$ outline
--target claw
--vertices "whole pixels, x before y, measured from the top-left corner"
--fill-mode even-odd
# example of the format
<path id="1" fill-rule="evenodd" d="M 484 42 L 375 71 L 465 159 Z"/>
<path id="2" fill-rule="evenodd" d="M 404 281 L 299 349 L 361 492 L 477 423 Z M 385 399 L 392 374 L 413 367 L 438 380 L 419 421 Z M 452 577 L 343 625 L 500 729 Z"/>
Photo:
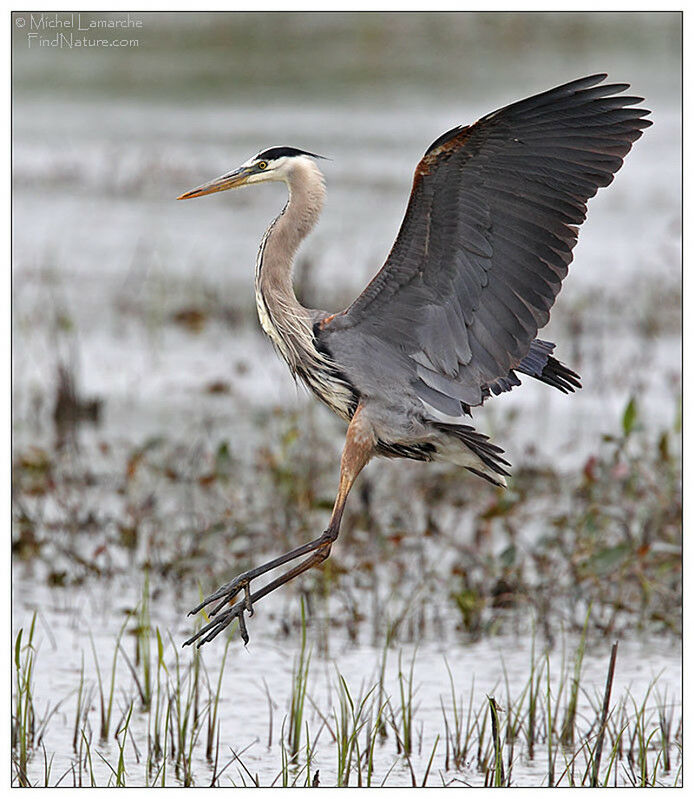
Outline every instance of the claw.
<path id="1" fill-rule="evenodd" d="M 243 609 L 242 609 L 238 616 L 239 628 L 244 645 L 248 645 L 249 640 L 249 636 L 247 631 L 245 619 Z"/>

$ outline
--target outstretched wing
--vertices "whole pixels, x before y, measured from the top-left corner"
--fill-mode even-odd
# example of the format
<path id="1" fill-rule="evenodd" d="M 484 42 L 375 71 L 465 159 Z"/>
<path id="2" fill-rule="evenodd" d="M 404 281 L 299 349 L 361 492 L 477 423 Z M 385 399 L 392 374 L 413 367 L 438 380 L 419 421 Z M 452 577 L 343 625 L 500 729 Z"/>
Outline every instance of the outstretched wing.
<path id="1" fill-rule="evenodd" d="M 397 361 L 406 355 L 417 379 L 427 385 L 426 399 L 439 395 L 459 401 L 472 406 L 482 402 L 485 387 L 508 376 L 527 354 L 539 328 L 544 326 L 573 256 L 578 227 L 586 218 L 586 201 L 611 182 L 633 144 L 651 123 L 644 118 L 650 111 L 631 107 L 643 99 L 620 95 L 629 84 L 600 85 L 607 75 L 601 74 L 580 79 L 500 109 L 468 127 L 457 127 L 435 140 L 416 168 L 410 201 L 399 234 L 383 268 L 347 310 L 325 320 L 321 325 L 327 346 L 338 332 L 345 343 L 351 332 L 378 345 L 374 351 L 392 354 Z"/>

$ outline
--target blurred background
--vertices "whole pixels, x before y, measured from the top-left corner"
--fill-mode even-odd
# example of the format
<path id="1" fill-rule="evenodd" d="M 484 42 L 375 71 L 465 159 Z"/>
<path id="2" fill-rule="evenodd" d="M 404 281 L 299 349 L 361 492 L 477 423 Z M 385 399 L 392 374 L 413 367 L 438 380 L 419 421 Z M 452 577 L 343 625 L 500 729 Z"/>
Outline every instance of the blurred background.
<path id="1" fill-rule="evenodd" d="M 588 415 L 607 421 L 620 411 L 627 392 L 638 390 L 650 414 L 671 413 L 671 403 L 662 401 L 679 368 L 680 20 L 677 14 L 472 13 L 134 14 L 141 27 L 126 29 L 128 47 L 62 49 L 26 40 L 30 26 L 13 29 L 14 343 L 14 404 L 17 442 L 51 431 L 46 412 L 54 398 L 57 364 L 69 360 L 83 391 L 104 401 L 100 421 L 115 433 L 126 425 L 132 435 L 199 425 L 207 413 L 234 425 L 251 406 L 306 401 L 258 331 L 252 287 L 255 253 L 265 227 L 285 202 L 281 185 L 190 203 L 173 202 L 181 191 L 230 169 L 264 147 L 284 143 L 324 154 L 329 200 L 321 223 L 299 256 L 299 290 L 307 304 L 335 311 L 351 301 L 384 261 L 397 232 L 409 194 L 413 169 L 425 149 L 441 132 L 512 101 L 582 75 L 603 71 L 646 98 L 655 124 L 635 149 L 615 185 L 594 200 L 576 252 L 575 266 L 554 313 L 561 357 L 584 372 L 587 390 L 567 403 L 536 386 L 503 397 L 497 406 L 533 401 L 561 405 L 568 415 L 559 426 L 564 434 L 583 430 Z M 671 336 L 650 342 L 645 354 L 628 333 L 637 324 Z M 227 382 L 235 398 L 205 400 L 206 386 Z M 542 447 L 544 437 L 528 417 L 527 438 Z M 590 342 L 566 328 L 570 321 L 589 332 Z M 200 414 L 188 413 L 193 397 Z M 542 429 L 552 418 L 539 414 Z M 651 358 L 657 371 L 643 366 Z"/>
<path id="2" fill-rule="evenodd" d="M 384 462 L 370 464 L 353 495 L 339 545 L 321 577 L 303 582 L 311 619 L 329 583 L 334 626 L 353 647 L 361 637 L 375 644 L 393 619 L 406 640 L 498 634 L 503 615 L 518 604 L 538 609 L 549 641 L 558 627 L 580 630 L 590 602 L 600 635 L 650 624 L 667 633 L 680 629 L 679 525 L 681 345 L 681 14 L 675 13 L 187 13 L 75 14 L 13 14 L 13 544 L 15 629 L 38 607 L 43 624 L 72 644 L 49 646 L 43 662 L 53 696 L 73 689 L 83 624 L 96 625 L 97 649 L 110 646 L 122 612 L 136 613 L 145 573 L 153 587 L 152 616 L 180 642 L 194 623 L 183 616 L 199 594 L 270 553 L 314 537 L 325 525 L 336 484 L 343 425 L 296 385 L 258 326 L 253 291 L 254 258 L 264 230 L 286 201 L 280 184 L 177 204 L 178 194 L 235 167 L 266 146 L 290 145 L 325 155 L 328 202 L 319 225 L 300 251 L 296 267 L 297 293 L 306 305 L 333 311 L 345 307 L 381 266 L 398 232 L 417 161 L 440 133 L 516 100 L 584 75 L 603 71 L 644 99 L 653 122 L 610 187 L 591 200 L 568 279 L 542 337 L 557 342 L 557 356 L 582 375 L 584 389 L 571 397 L 529 383 L 479 409 L 474 424 L 505 448 L 517 478 L 506 495 L 453 469 Z M 273 648 L 298 620 L 297 586 L 267 601 L 267 618 L 253 620 L 260 641 Z M 441 603 L 413 617 L 409 590 L 434 574 Z M 351 570 L 371 597 L 365 609 L 342 576 Z M 383 563 L 392 564 L 381 585 L 372 576 Z M 562 605 L 551 592 L 571 585 Z M 601 577 L 619 575 L 610 588 Z"/>

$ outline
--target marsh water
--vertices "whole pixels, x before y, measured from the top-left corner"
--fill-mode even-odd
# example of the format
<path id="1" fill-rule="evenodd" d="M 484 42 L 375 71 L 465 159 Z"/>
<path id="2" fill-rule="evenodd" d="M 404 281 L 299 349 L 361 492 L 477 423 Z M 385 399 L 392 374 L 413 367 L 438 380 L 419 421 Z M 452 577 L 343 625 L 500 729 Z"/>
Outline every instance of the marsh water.
<path id="1" fill-rule="evenodd" d="M 143 46 L 117 59 L 111 53 L 31 52 L 15 30 L 13 120 L 13 437 L 17 456 L 80 464 L 93 478 L 60 494 L 20 497 L 14 519 L 39 511 L 38 536 L 54 536 L 51 559 L 14 558 L 12 630 L 26 629 L 37 609 L 35 704 L 52 712 L 42 743 L 54 757 L 51 780 L 73 785 L 75 703 L 82 668 L 96 707 L 95 657 L 107 677 L 122 621 L 142 602 L 142 562 L 157 563 L 157 542 L 203 529 L 211 509 L 164 476 L 140 477 L 133 494 L 121 490 L 134 453 L 163 440 L 180 468 L 225 452 L 245 475 L 214 497 L 215 513 L 227 503 L 230 528 L 239 503 L 262 510 L 266 484 L 252 472 L 283 431 L 283 413 L 319 429 L 329 451 L 318 493 L 328 498 L 336 476 L 342 426 L 297 387 L 260 332 L 253 304 L 253 261 L 263 230 L 285 201 L 285 189 L 274 185 L 177 204 L 176 195 L 234 167 L 263 147 L 285 143 L 323 154 L 329 200 L 319 225 L 301 251 L 297 265 L 298 289 L 306 305 L 337 310 L 348 303 L 383 263 L 402 219 L 414 166 L 428 144 L 443 131 L 537 90 L 604 68 L 645 98 L 654 121 L 611 186 L 591 201 L 569 276 L 542 337 L 558 342 L 558 356 L 582 374 L 583 390 L 570 397 L 528 384 L 484 406 L 474 423 L 503 446 L 513 464 L 561 472 L 580 469 L 604 437 L 619 428 L 628 399 L 637 397 L 640 423 L 652 431 L 671 428 L 677 415 L 680 386 L 680 143 L 679 71 L 672 20 L 653 17 L 654 49 L 640 49 L 649 21 L 641 19 L 628 35 L 593 32 L 620 27 L 613 19 L 580 23 L 568 55 L 553 43 L 540 61 L 517 42 L 528 29 L 495 31 L 493 19 L 402 15 L 393 25 L 352 17 L 291 16 L 284 29 L 296 46 L 288 47 L 276 19 L 266 31 L 259 17 L 218 18 L 144 15 Z M 413 667 L 416 696 L 414 769 L 421 775 L 443 726 L 441 704 L 450 701 L 448 662 L 462 696 L 519 697 L 532 659 L 548 642 L 534 641 L 530 620 L 517 631 L 471 637 L 456 631 L 456 610 L 444 592 L 435 596 L 440 624 L 407 634 L 386 651 L 386 692 L 398 695 L 398 673 Z M 277 778 L 279 758 L 267 741 L 271 717 L 275 748 L 287 710 L 301 637 L 295 626 L 279 635 L 287 606 L 296 620 L 300 594 L 289 589 L 286 597 L 270 597 L 251 621 L 251 643 L 245 649 L 236 636 L 228 651 L 219 707 L 220 739 L 265 786 Z M 344 612 L 340 602 L 327 601 L 319 616 L 323 632 L 312 643 L 309 722 L 316 731 L 335 703 L 336 669 L 355 693 L 377 682 L 385 648 L 377 630 L 353 635 L 329 619 Z M 614 690 L 642 699 L 656 677 L 659 695 L 675 708 L 680 704 L 680 649 L 677 636 L 630 628 L 622 634 Z M 166 662 L 193 628 L 185 613 L 197 600 L 196 574 L 177 581 L 175 568 L 150 574 L 150 622 L 165 635 Z M 54 409 L 59 365 L 69 367 L 80 395 L 100 401 L 98 424 L 80 424 L 68 444 L 57 448 Z M 584 660 L 579 714 L 588 715 L 605 684 L 610 638 L 590 646 Z M 160 503 L 160 525 L 130 550 L 112 544 L 135 500 Z M 146 749 L 148 715 L 135 711 L 127 747 L 128 784 L 144 784 L 139 758 Z M 560 632 L 547 652 L 553 680 L 579 645 L 575 631 Z M 134 678 L 120 655 L 114 713 L 120 718 L 131 702 Z M 382 463 L 370 465 L 370 485 L 396 486 L 395 474 L 413 474 L 409 465 Z M 514 785 L 540 784 L 547 768 L 524 757 L 514 764 Z M 461 546 L 471 535 L 455 508 L 435 510 Z M 335 766 L 318 742 L 315 765 L 323 785 L 335 784 Z M 225 648 L 221 640 L 202 652 L 213 685 Z M 410 784 L 411 773 L 402 761 L 387 775 L 387 785 Z M 195 761 L 196 784 L 209 783 L 211 768 L 201 753 Z M 64 542 L 68 506 L 81 525 L 69 545 Z M 445 782 L 440 741 L 429 784 Z M 495 61 L 488 49 L 509 41 L 509 58 Z M 359 613 L 390 612 L 388 595 Z M 431 558 L 448 558 L 446 542 L 433 541 Z M 44 761 L 36 755 L 30 764 L 33 780 L 41 779 Z M 468 52 L 460 54 L 450 26 L 466 37 Z M 237 561 L 222 547 L 216 557 L 233 571 Z M 461 783 L 480 783 L 472 768 L 456 774 Z M 113 739 L 100 750 L 111 763 L 118 755 Z M 219 779 L 241 781 L 238 762 Z M 101 785 L 109 780 L 109 766 L 95 762 Z M 229 73 L 215 66 L 214 52 L 224 52 Z M 379 760 L 376 746 L 378 785 L 391 761 Z M 456 86 L 456 57 L 467 67 Z M 400 527 L 407 528 L 407 509 L 400 506 Z M 346 535 L 369 536 L 358 524 Z M 183 559 L 187 545 L 170 544 Z M 431 64 L 435 44 L 441 69 Z M 313 516 L 324 524 L 325 507 Z"/>

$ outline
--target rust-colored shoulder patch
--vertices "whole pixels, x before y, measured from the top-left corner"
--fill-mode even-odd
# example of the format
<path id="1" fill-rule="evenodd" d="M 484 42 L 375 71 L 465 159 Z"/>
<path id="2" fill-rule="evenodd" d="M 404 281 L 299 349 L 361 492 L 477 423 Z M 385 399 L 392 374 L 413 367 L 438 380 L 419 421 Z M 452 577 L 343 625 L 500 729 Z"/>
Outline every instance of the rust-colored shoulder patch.
<path id="1" fill-rule="evenodd" d="M 422 178 L 430 173 L 430 170 L 434 160 L 428 156 L 424 156 L 418 164 L 415 170 L 413 181 L 413 191 L 415 190 Z"/>
<path id="2" fill-rule="evenodd" d="M 343 317 L 346 311 L 342 311 L 337 313 L 332 314 L 319 321 L 317 324 L 319 330 L 325 330 L 330 324 L 334 320 L 339 317 Z"/>
<path id="3" fill-rule="evenodd" d="M 471 126 L 465 126 L 450 131 L 432 144 L 417 166 L 415 171 L 413 183 L 413 189 L 417 187 L 422 178 L 430 173 L 438 160 L 441 156 L 454 151 L 464 145 L 470 134 Z"/>
<path id="4" fill-rule="evenodd" d="M 458 129 L 457 133 L 449 138 L 445 139 L 427 153 L 426 158 L 434 160 L 441 155 L 455 150 L 462 146 L 469 137 L 472 126 L 465 126 Z"/>

